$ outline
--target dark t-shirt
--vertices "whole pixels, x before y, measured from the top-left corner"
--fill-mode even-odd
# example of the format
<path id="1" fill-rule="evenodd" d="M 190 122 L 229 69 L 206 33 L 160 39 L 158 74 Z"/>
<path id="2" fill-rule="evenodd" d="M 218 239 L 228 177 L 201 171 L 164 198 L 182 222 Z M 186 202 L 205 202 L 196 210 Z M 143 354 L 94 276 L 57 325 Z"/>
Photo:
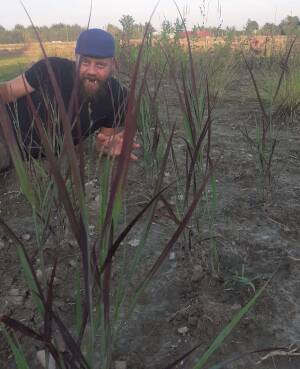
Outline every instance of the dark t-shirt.
<path id="1" fill-rule="evenodd" d="M 84 138 L 101 127 L 115 127 L 123 124 L 126 112 L 127 90 L 119 84 L 115 78 L 111 77 L 106 82 L 103 89 L 97 98 L 84 102 L 80 101 L 80 95 L 77 90 L 75 95 L 77 102 L 73 107 L 70 114 L 72 127 L 72 133 L 75 144 L 78 143 L 78 128 L 75 123 L 76 117 L 80 116 L 80 128 L 81 134 Z M 57 102 L 48 71 L 45 60 L 40 60 L 24 73 L 28 83 L 36 90 L 30 95 L 48 134 L 52 132 L 60 133 L 59 136 L 63 137 L 63 131 L 58 111 Z M 34 155 L 40 154 L 40 141 L 39 136 L 36 130 L 32 112 L 28 103 L 28 97 L 24 96 L 13 103 L 8 105 L 9 114 L 14 123 L 15 127 L 19 127 L 16 131 L 17 136 L 20 135 L 19 140 L 24 144 L 25 150 L 29 151 Z M 63 58 L 51 57 L 49 60 L 53 69 L 62 97 L 67 112 L 70 107 L 70 103 L 76 78 L 75 62 Z"/>

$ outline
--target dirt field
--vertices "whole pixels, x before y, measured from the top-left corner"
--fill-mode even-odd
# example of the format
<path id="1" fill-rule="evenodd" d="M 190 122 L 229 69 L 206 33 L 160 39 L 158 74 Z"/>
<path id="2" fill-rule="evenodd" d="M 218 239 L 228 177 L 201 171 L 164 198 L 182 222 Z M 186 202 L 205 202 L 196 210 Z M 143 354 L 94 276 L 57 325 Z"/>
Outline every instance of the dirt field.
<path id="1" fill-rule="evenodd" d="M 41 53 L 40 46 L 38 42 L 32 42 L 27 44 L 0 44 L 0 56 L 6 55 L 8 56 L 12 56 L 12 53 L 19 53 L 23 55 L 29 55 L 31 58 Z M 43 45 L 46 51 L 50 55 L 73 55 L 74 52 L 75 42 L 68 42 L 54 41 L 52 42 L 44 42 Z"/>
<path id="2" fill-rule="evenodd" d="M 273 276 L 270 284 L 251 312 L 243 319 L 210 363 L 216 363 L 247 351 L 274 347 L 273 354 L 263 360 L 264 354 L 254 354 L 228 365 L 226 369 L 300 369 L 300 358 L 292 351 L 300 342 L 300 243 L 300 199 L 300 126 L 282 127 L 274 159 L 274 171 L 276 175 L 271 203 L 264 203 L 254 155 L 239 129 L 246 126 L 251 135 L 256 135 L 252 114 L 258 110 L 257 103 L 246 93 L 251 87 L 247 74 L 244 70 L 231 84 L 227 94 L 219 103 L 214 116 L 212 141 L 214 158 L 221 158 L 216 170 L 218 200 L 214 231 L 220 255 L 221 280 L 216 280 L 209 274 L 208 241 L 194 243 L 190 251 L 181 241 L 140 301 L 131 319 L 124 328 L 115 351 L 115 360 L 127 361 L 127 369 L 163 369 L 181 354 L 199 343 L 200 347 L 193 357 L 199 357 L 230 317 L 253 296 L 253 285 L 256 289 Z M 1 277 L 0 294 L 0 314 L 5 313 L 39 326 L 26 288 L 22 280 L 14 245 L 0 232 L 0 273 Z M 19 191 L 14 171 L 0 175 L 0 203 L 1 215 L 18 234 L 30 239 L 25 241 L 31 254 L 34 255 L 33 236 L 33 226 L 29 211 Z M 56 306 L 66 317 L 72 306 L 75 297 L 68 288 L 68 276 L 72 275 L 73 263 L 78 251 L 67 244 L 63 249 L 51 244 L 47 250 L 50 261 L 54 254 L 59 255 L 58 284 L 56 291 Z M 162 213 L 156 218 L 145 261 L 145 269 L 159 252 L 164 241 L 175 227 Z M 141 163 L 132 163 L 129 176 L 128 197 L 133 198 L 137 191 L 141 194 L 146 191 Z M 7 369 L 15 368 L 5 340 L 0 335 L 0 368 Z M 32 363 L 31 369 L 39 369 L 36 358 L 37 345 L 26 340 L 25 346 Z M 91 185 L 91 206 L 92 208 L 97 187 L 97 181 Z M 189 369 L 192 359 L 177 367 Z M 178 109 L 175 105 L 171 110 L 175 119 Z M 208 231 L 204 225 L 203 240 L 208 237 Z M 279 347 L 291 349 L 288 351 L 274 349 Z"/>

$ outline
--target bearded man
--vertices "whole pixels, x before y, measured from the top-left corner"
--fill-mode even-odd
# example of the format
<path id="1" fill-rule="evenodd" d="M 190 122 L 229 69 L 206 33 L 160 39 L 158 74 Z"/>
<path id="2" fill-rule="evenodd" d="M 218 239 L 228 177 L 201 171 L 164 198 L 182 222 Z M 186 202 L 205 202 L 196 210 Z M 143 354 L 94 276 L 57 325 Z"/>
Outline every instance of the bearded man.
<path id="1" fill-rule="evenodd" d="M 54 72 L 66 111 L 71 119 L 73 140 L 76 145 L 79 141 L 81 136 L 86 137 L 97 130 L 96 147 L 107 154 L 115 156 L 120 154 L 123 142 L 123 132 L 119 130 L 125 120 L 127 100 L 127 91 L 112 75 L 114 69 L 115 41 L 111 34 L 101 29 L 89 29 L 81 33 L 77 41 L 75 51 L 76 58 L 75 62 L 64 58 L 52 57 L 48 58 Z M 28 93 L 48 133 L 52 132 L 57 142 L 63 137 L 62 126 L 59 122 L 56 94 L 50 80 L 49 73 L 45 60 L 41 60 L 34 64 L 24 73 L 12 80 L 0 84 L 0 97 L 6 104 L 9 115 L 14 124 L 16 135 L 22 144 L 23 152 L 35 156 L 40 155 L 41 151 L 40 138 L 35 128 L 33 112 L 28 103 Z M 10 165 L 9 155 L 0 131 L 0 172 Z M 135 155 L 131 153 L 131 159 L 138 159 Z M 133 148 L 138 148 L 138 144 L 134 143 Z M 76 121 L 80 122 L 79 126 Z"/>

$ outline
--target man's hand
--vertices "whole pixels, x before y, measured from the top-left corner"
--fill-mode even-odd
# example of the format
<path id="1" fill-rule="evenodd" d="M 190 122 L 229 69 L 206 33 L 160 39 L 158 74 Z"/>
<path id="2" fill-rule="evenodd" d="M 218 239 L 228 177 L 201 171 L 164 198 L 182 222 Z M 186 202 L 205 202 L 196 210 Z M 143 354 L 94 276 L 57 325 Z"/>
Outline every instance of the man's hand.
<path id="1" fill-rule="evenodd" d="M 107 155 L 115 157 L 120 155 L 121 153 L 124 140 L 124 131 L 119 132 L 115 129 L 111 128 L 102 128 L 96 137 L 96 147 L 98 152 L 103 153 Z M 139 158 L 131 152 L 130 157 L 131 160 L 136 160 Z M 133 144 L 133 149 L 137 149 L 141 145 L 135 142 Z"/>

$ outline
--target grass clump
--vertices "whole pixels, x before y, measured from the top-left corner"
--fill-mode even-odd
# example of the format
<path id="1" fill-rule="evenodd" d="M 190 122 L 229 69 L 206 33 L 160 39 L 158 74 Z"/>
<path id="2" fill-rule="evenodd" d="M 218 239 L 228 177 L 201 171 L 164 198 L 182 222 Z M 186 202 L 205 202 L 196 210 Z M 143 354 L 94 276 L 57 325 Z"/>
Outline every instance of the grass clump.
<path id="1" fill-rule="evenodd" d="M 142 58 L 145 39 L 140 49 L 126 55 L 130 80 L 130 89 L 127 115 L 125 121 L 125 141 L 120 158 L 116 161 L 100 157 L 99 164 L 100 174 L 95 178 L 100 183 L 98 208 L 91 213 L 87 183 L 86 159 L 81 142 L 76 149 L 73 143 L 70 128 L 73 123 L 66 112 L 50 67 L 49 72 L 55 92 L 65 139 L 59 143 L 61 149 L 58 157 L 55 151 L 57 144 L 50 139 L 32 103 L 29 104 L 35 116 L 35 122 L 48 163 L 44 166 L 41 161 L 30 158 L 29 165 L 24 164 L 3 105 L 1 105 L 1 122 L 23 193 L 31 206 L 42 272 L 42 282 L 38 277 L 36 267 L 20 237 L 1 219 L 0 224 L 17 246 L 20 263 L 39 317 L 43 324 L 41 329 L 32 328 L 11 317 L 1 316 L 2 330 L 12 349 L 18 369 L 28 369 L 29 365 L 13 331 L 35 340 L 46 350 L 46 357 L 52 357 L 58 369 L 111 369 L 113 361 L 113 350 L 124 325 L 133 312 L 139 298 L 152 280 L 182 234 L 188 230 L 200 232 L 203 219 L 207 221 L 212 235 L 217 197 L 216 179 L 213 175 L 215 163 L 211 155 L 213 110 L 220 92 L 216 76 L 218 72 L 226 86 L 226 77 L 219 64 L 211 68 L 210 58 L 204 60 L 200 74 L 197 70 L 191 48 L 186 53 L 177 46 L 174 51 L 165 45 L 155 51 L 147 50 Z M 55 279 L 59 264 L 59 259 L 49 265 L 45 259 L 45 244 L 52 234 L 60 244 L 67 226 L 77 251 L 78 261 L 72 282 L 74 311 L 67 322 L 55 306 Z M 126 219 L 123 198 L 125 192 L 132 144 L 137 131 L 143 144 L 143 165 L 151 184 L 149 199 L 131 221 Z M 143 258 L 159 199 L 165 204 L 175 224 L 172 233 L 149 268 L 145 269 Z M 201 369 L 235 326 L 254 304 L 264 289 L 265 285 L 233 318 L 220 333 L 206 352 L 192 365 L 193 369 Z M 158 100 L 165 95 L 164 83 L 172 81 L 181 111 L 180 119 L 174 124 L 169 114 L 165 121 L 155 107 Z M 126 249 L 125 241 L 137 225 L 142 230 L 134 251 Z M 211 248 L 212 272 L 218 276 L 218 250 L 213 243 Z M 154 82 L 148 82 L 147 77 L 151 72 L 152 56 L 160 72 Z M 56 330 L 62 337 L 66 350 L 62 355 L 55 338 Z M 174 172 L 175 184 L 165 185 L 166 170 Z M 183 143 L 184 161 L 179 157 L 175 149 L 178 140 Z M 171 190 L 176 196 L 177 203 L 171 204 L 166 194 Z M 163 77 L 166 70 L 170 80 L 164 82 Z M 167 367 L 175 367 L 182 358 Z M 168 112 L 168 101 L 163 99 Z M 41 47 L 46 58 L 46 54 L 41 42 Z M 89 232 L 93 225 L 94 233 Z M 212 76 L 216 79 L 210 84 Z M 50 274 L 46 271 L 50 267 Z"/>

